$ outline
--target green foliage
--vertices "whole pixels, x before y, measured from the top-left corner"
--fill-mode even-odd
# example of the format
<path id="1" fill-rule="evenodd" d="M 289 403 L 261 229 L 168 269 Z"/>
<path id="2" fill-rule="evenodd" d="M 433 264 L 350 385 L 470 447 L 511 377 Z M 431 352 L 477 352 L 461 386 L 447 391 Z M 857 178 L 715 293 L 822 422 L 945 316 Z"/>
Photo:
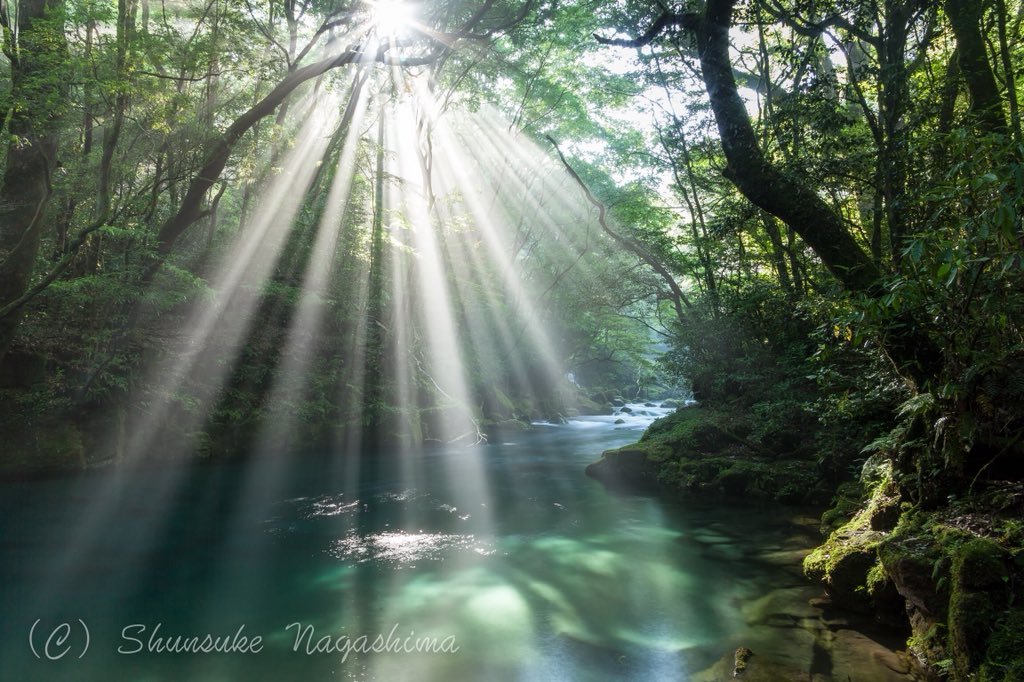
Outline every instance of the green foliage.
<path id="1" fill-rule="evenodd" d="M 900 426 L 887 438 L 871 446 L 901 453 L 904 472 L 913 477 L 908 482 L 920 496 L 933 497 L 946 490 L 966 485 L 978 474 L 1012 470 L 1024 401 L 1024 354 L 1020 325 L 1024 308 L 1024 272 L 1018 240 L 1020 221 L 1017 211 L 1024 188 L 1024 178 L 1016 153 L 997 140 L 985 141 L 980 148 L 960 130 L 947 139 L 948 148 L 961 159 L 934 183 L 922 200 L 930 216 L 928 229 L 910 237 L 902 250 L 903 270 L 886 282 L 883 296 L 854 300 L 843 323 L 856 330 L 854 342 L 883 337 L 911 324 L 941 348 L 941 357 L 921 357 L 920 362 L 932 368 L 928 377 L 899 408 Z M 966 144 L 975 148 L 975 153 L 960 152 Z"/>
<path id="2" fill-rule="evenodd" d="M 987 681 L 1009 682 L 1024 676 L 1024 609 L 1016 606 L 993 628 L 985 662 L 980 666 L 979 679 Z"/>
<path id="3" fill-rule="evenodd" d="M 720 290 L 715 300 L 701 299 L 701 306 L 692 312 L 687 325 L 679 330 L 663 360 L 669 370 L 689 379 L 696 398 L 703 401 L 733 403 L 749 405 L 780 397 L 790 400 L 806 397 L 814 384 L 806 378 L 810 370 L 807 361 L 810 349 L 807 333 L 809 329 L 808 320 L 794 313 L 791 303 L 777 287 L 765 280 L 754 280 Z"/>

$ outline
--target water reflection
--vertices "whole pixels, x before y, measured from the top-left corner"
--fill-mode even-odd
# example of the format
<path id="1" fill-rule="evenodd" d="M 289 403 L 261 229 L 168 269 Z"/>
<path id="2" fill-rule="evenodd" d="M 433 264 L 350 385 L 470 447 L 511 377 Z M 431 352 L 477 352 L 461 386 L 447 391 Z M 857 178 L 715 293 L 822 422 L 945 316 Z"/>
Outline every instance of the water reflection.
<path id="1" fill-rule="evenodd" d="M 344 561 L 354 561 L 358 563 L 372 561 L 395 565 L 409 565 L 426 560 L 441 560 L 457 551 L 474 551 L 479 554 L 487 554 L 493 551 L 477 545 L 473 535 L 395 531 L 379 533 L 366 536 L 354 532 L 335 542 L 328 552 L 331 556 Z"/>

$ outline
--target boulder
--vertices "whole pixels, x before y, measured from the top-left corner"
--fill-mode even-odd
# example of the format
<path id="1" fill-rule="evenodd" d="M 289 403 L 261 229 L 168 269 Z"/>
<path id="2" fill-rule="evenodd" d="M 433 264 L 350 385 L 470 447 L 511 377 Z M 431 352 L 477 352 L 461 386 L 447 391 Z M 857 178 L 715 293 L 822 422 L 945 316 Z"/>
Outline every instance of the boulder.
<path id="1" fill-rule="evenodd" d="M 599 460 L 588 465 L 585 470 L 586 475 L 600 481 L 609 487 L 650 489 L 658 486 L 658 464 L 649 460 L 646 449 L 629 446 L 614 450 L 605 451 Z"/>
<path id="2" fill-rule="evenodd" d="M 836 604 L 851 610 L 869 613 L 874 611 L 868 588 L 869 574 L 878 562 L 877 547 L 883 536 L 879 532 L 864 528 L 858 528 L 851 523 L 832 533 L 823 545 L 819 546 L 805 558 L 803 566 L 805 574 L 810 578 L 821 583 Z"/>

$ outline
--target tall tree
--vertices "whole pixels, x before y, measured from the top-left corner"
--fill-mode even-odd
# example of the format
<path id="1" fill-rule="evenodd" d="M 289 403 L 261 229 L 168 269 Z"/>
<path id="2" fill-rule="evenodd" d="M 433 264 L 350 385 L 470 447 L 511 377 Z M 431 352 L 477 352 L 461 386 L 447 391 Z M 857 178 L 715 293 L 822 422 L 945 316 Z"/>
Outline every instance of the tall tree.
<path id="1" fill-rule="evenodd" d="M 596 38 L 602 44 L 637 47 L 649 44 L 670 28 L 685 28 L 696 36 L 703 79 L 715 117 L 727 163 L 724 173 L 751 202 L 779 218 L 799 234 L 818 255 L 831 273 L 851 291 L 868 291 L 877 284 L 881 274 L 872 260 L 860 247 L 848 230 L 841 216 L 825 203 L 814 190 L 781 172 L 763 153 L 744 103 L 739 93 L 729 52 L 729 36 L 735 0 L 709 0 L 703 13 L 662 13 L 642 36 L 631 40 Z"/>
<path id="2" fill-rule="evenodd" d="M 46 222 L 47 203 L 52 193 L 52 175 L 56 167 L 61 117 L 66 107 L 68 51 L 64 30 L 64 0 L 25 0 L 18 5 L 16 25 L 12 25 L 8 13 L 0 15 L 4 31 L 4 51 L 11 65 L 11 107 L 6 160 L 0 192 L 0 307 L 22 295 L 32 274 Z M 20 311 L 0 318 L 0 359 L 6 352 L 20 319 Z"/>
<path id="3" fill-rule="evenodd" d="M 738 90 L 730 50 L 730 32 L 736 0 L 708 0 L 702 12 L 675 13 L 664 10 L 643 34 L 633 39 L 609 39 L 594 35 L 599 43 L 631 47 L 645 46 L 666 35 L 675 40 L 683 40 L 687 34 L 694 36 L 698 48 L 701 76 L 716 122 L 721 144 L 727 163 L 722 172 L 750 202 L 778 218 L 801 237 L 831 273 L 847 290 L 874 298 L 882 294 L 882 280 L 885 273 L 870 255 L 863 250 L 842 215 L 825 201 L 811 184 L 786 173 L 768 158 L 761 147 L 745 104 Z M 896 367 L 911 384 L 919 385 L 935 376 L 940 360 L 940 350 L 903 310 L 884 333 L 883 346 Z"/>

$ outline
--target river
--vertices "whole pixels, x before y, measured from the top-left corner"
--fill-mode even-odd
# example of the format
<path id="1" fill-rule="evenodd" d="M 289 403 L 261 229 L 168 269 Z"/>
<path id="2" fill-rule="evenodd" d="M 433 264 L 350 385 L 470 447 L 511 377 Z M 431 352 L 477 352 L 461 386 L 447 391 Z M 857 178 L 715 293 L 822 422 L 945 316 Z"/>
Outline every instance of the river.
<path id="1" fill-rule="evenodd" d="M 731 679 L 732 651 L 746 645 L 758 659 L 813 680 L 904 680 L 905 662 L 890 650 L 899 638 L 867 633 L 811 602 L 820 592 L 800 576 L 799 560 L 815 540 L 812 512 L 715 500 L 664 500 L 609 492 L 582 472 L 603 450 L 632 442 L 662 410 L 635 405 L 633 415 L 586 417 L 491 439 L 488 445 L 382 458 L 372 472 L 352 459 L 319 455 L 166 466 L 0 484 L 0 680 L 688 680 Z M 207 648 L 228 647 L 230 652 L 197 652 L 208 634 Z"/>

